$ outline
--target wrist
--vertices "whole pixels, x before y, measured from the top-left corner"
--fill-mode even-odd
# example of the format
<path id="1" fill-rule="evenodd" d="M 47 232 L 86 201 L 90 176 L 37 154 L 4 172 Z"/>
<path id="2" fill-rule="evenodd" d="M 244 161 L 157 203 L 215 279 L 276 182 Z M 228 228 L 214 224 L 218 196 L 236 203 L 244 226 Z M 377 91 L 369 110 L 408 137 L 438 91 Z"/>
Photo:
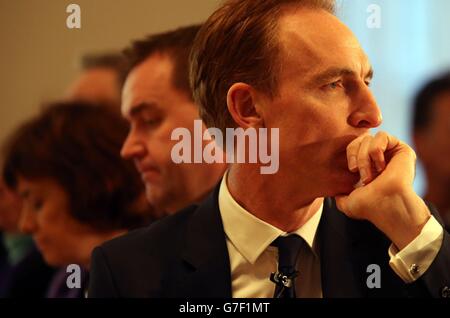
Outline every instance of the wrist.
<path id="1" fill-rule="evenodd" d="M 396 195 L 393 208 L 395 212 L 392 214 L 392 218 L 385 233 L 391 240 L 394 245 L 400 250 L 404 249 L 411 242 L 419 235 L 431 216 L 430 212 L 424 201 L 411 189 L 409 189 Z"/>

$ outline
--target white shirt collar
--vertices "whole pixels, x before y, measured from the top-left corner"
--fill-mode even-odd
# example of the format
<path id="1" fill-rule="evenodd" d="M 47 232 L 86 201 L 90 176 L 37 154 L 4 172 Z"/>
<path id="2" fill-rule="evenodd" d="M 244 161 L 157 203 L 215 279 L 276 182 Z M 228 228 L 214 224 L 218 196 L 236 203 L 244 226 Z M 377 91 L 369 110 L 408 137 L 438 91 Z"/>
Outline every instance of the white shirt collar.
<path id="1" fill-rule="evenodd" d="M 219 207 L 224 228 L 225 233 L 228 239 L 243 256 L 253 265 L 258 258 L 277 237 L 289 234 L 258 218 L 239 205 L 230 193 L 226 182 L 228 173 L 225 173 L 220 186 L 219 195 Z M 293 232 L 302 237 L 313 251 L 315 251 L 315 237 L 320 220 L 323 208 L 323 202 L 315 214 L 299 229 Z"/>

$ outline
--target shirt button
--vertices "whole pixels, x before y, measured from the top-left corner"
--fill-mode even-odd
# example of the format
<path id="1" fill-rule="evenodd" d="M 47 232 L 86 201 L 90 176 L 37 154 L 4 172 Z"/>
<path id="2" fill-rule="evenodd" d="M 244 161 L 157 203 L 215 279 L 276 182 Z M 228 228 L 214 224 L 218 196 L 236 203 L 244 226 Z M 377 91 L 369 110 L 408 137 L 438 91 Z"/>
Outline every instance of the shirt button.
<path id="1" fill-rule="evenodd" d="M 413 275 L 415 275 L 419 273 L 419 266 L 416 264 L 412 264 L 410 268 L 410 273 Z"/>
<path id="2" fill-rule="evenodd" d="M 442 298 L 450 298 L 450 288 L 447 286 L 446 286 L 442 288 L 441 293 Z"/>

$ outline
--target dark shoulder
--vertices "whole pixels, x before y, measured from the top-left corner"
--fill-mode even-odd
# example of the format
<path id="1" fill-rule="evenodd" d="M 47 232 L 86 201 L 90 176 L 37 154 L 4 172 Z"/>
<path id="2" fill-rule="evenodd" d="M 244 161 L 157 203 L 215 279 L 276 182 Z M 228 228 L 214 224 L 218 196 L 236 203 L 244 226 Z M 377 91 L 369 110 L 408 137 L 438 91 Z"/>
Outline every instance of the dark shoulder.
<path id="1" fill-rule="evenodd" d="M 196 205 L 192 205 L 170 216 L 165 217 L 162 219 L 154 222 L 150 225 L 146 227 L 134 230 L 124 235 L 109 241 L 103 244 L 102 248 L 105 254 L 115 253 L 124 254 L 133 253 L 138 253 L 142 255 L 143 252 L 149 252 L 155 249 L 168 248 L 172 247 L 177 244 L 179 239 L 182 239 L 190 219 L 197 207 Z"/>

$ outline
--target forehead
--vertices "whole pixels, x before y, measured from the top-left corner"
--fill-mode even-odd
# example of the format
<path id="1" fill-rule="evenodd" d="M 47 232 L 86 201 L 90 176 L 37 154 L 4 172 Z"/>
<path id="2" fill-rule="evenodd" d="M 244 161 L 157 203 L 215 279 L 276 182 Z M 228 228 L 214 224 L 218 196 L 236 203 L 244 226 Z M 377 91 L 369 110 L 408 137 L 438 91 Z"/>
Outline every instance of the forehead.
<path id="1" fill-rule="evenodd" d="M 143 62 L 137 66 L 131 71 L 126 80 L 123 88 L 122 97 L 122 112 L 126 117 L 130 112 L 134 105 L 138 105 L 146 103 L 153 103 L 158 104 L 158 101 L 176 93 L 176 89 L 173 85 L 172 80 L 172 74 L 174 66 L 171 58 L 166 55 L 157 53 L 150 56 Z"/>
<path id="2" fill-rule="evenodd" d="M 353 33 L 336 17 L 325 10 L 305 8 L 299 8 L 286 11 L 279 21 L 279 43 L 281 50 L 281 58 L 282 71 L 287 72 L 300 72 L 303 76 L 311 73 L 320 72 L 320 70 L 332 67 L 344 67 L 354 70 L 357 74 L 367 72 L 370 68 L 370 64 L 367 57 Z"/>

